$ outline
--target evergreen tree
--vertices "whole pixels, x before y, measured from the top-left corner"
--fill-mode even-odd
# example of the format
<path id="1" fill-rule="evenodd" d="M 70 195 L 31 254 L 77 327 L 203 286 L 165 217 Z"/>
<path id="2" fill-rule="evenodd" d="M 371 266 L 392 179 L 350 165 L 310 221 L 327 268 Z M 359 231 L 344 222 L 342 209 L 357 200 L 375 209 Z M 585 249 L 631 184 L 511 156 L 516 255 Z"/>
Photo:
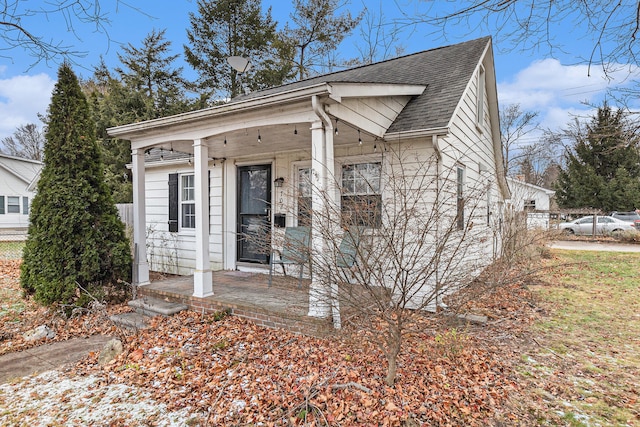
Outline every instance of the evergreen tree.
<path id="1" fill-rule="evenodd" d="M 354 18 L 348 11 L 336 16 L 337 9 L 341 7 L 338 0 L 294 0 L 294 12 L 290 16 L 295 26 L 291 28 L 287 27 L 285 31 L 287 38 L 295 50 L 294 70 L 299 80 L 303 80 L 311 75 L 312 71 L 322 67 L 329 67 L 335 64 L 327 64 L 327 55 L 336 49 L 345 37 L 349 35 L 362 19 L 362 14 Z"/>
<path id="2" fill-rule="evenodd" d="M 141 48 L 129 44 L 123 48 L 123 53 L 117 54 L 123 66 L 115 68 L 113 74 L 102 61 L 95 69 L 92 78 L 83 84 L 84 91 L 89 99 L 94 117 L 99 144 L 102 151 L 105 167 L 105 181 L 110 188 L 117 203 L 127 203 L 132 201 L 132 189 L 131 172 L 125 167 L 131 160 L 130 142 L 111 138 L 106 134 L 106 129 L 110 127 L 168 116 L 192 110 L 204 106 L 198 101 L 189 99 L 186 94 L 190 85 L 182 76 L 182 68 L 172 66 L 179 55 L 170 55 L 171 42 L 164 40 L 165 30 L 158 31 L 154 30 L 143 39 Z"/>
<path id="3" fill-rule="evenodd" d="M 606 102 L 587 125 L 585 132 L 574 132 L 575 143 L 572 149 L 567 151 L 565 155 L 566 166 L 560 171 L 556 188 L 559 207 L 571 208 L 594 207 L 605 211 L 622 210 L 632 210 L 640 207 L 640 158 L 637 134 L 626 121 L 622 110 L 613 110 Z"/>
<path id="4" fill-rule="evenodd" d="M 169 55 L 171 43 L 165 39 L 165 29 L 158 31 L 154 30 L 146 36 L 142 43 L 142 47 L 138 48 L 129 43 L 128 45 L 123 47 L 124 54 L 118 54 L 118 58 L 124 67 L 115 69 L 120 78 L 123 85 L 130 95 L 134 93 L 139 94 L 144 106 L 141 119 L 145 120 L 168 116 L 186 111 L 187 101 L 185 94 L 185 89 L 188 85 L 182 76 L 182 67 L 174 68 L 172 65 L 179 55 Z"/>
<path id="5" fill-rule="evenodd" d="M 21 274 L 21 284 L 26 293 L 33 294 L 36 300 L 44 304 L 63 303 L 73 303 L 80 305 L 89 301 L 83 294 L 82 289 L 95 292 L 111 289 L 125 290 L 126 286 L 118 279 L 129 279 L 131 258 L 129 244 L 109 190 L 104 181 L 100 152 L 95 137 L 94 123 L 88 103 L 70 66 L 65 63 L 60 67 L 48 114 L 44 153 L 44 164 L 38 186 L 38 191 L 33 201 L 30 216 L 29 236 L 25 246 Z"/>
<path id="6" fill-rule="evenodd" d="M 276 23 L 272 18 L 270 9 L 263 16 L 260 0 L 197 0 L 198 14 L 190 13 L 190 27 L 187 31 L 188 45 L 184 46 L 186 60 L 199 74 L 198 86 L 209 98 L 218 101 L 243 93 L 243 84 L 253 91 L 282 83 L 290 74 L 291 66 L 290 62 L 278 60 L 287 52 L 288 45 L 281 43 L 276 31 Z M 233 69 L 226 61 L 230 56 L 241 56 L 250 60 L 251 66 L 242 76 L 242 82 L 237 70 Z"/>

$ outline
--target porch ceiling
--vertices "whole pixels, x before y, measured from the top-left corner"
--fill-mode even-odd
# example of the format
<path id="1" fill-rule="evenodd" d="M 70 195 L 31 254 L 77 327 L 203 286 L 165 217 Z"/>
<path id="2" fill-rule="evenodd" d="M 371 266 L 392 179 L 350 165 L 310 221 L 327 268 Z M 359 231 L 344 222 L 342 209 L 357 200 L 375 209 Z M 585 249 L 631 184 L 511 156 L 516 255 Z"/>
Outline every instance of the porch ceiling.
<path id="1" fill-rule="evenodd" d="M 251 127 L 232 131 L 227 133 L 206 138 L 205 141 L 209 148 L 209 156 L 217 158 L 234 158 L 252 155 L 260 155 L 283 152 L 298 151 L 311 151 L 311 132 L 309 122 L 272 125 L 264 127 Z M 359 137 L 363 146 L 374 143 L 376 138 L 362 131 L 358 134 L 358 130 L 348 124 L 338 121 L 338 135 L 334 134 L 334 146 L 359 145 Z M 155 144 L 152 147 L 189 153 L 193 153 L 193 140 L 168 140 L 161 143 Z M 257 139 L 260 134 L 260 143 Z"/>

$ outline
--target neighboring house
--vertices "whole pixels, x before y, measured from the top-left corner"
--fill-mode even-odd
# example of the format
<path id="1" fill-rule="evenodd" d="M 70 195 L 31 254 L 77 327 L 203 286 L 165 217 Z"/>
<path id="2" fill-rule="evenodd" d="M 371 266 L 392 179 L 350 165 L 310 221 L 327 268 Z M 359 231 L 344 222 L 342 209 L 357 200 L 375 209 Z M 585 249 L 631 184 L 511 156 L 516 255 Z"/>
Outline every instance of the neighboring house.
<path id="1" fill-rule="evenodd" d="M 42 162 L 10 156 L 0 153 L 0 229 L 13 231 L 26 232 L 29 224 L 29 209 L 31 201 L 35 193 L 37 181 L 42 166 Z"/>
<path id="2" fill-rule="evenodd" d="M 555 191 L 550 190 L 531 184 L 525 182 L 517 178 L 507 177 L 507 181 L 511 192 L 511 204 L 516 212 L 525 212 L 527 216 L 527 228 L 532 229 L 549 229 L 550 225 L 550 212 L 551 198 L 555 195 Z"/>
<path id="3" fill-rule="evenodd" d="M 328 205 L 321 195 L 331 194 L 333 177 L 340 188 L 355 188 L 352 193 L 335 195 L 335 204 L 349 210 L 352 195 L 370 199 L 375 207 L 364 215 L 378 216 L 375 200 L 384 202 L 390 190 L 377 182 L 358 185 L 350 171 L 356 170 L 375 181 L 383 169 L 394 167 L 384 155 L 383 145 L 412 150 L 415 160 L 437 158 L 437 172 L 431 177 L 435 189 L 445 181 L 453 183 L 455 201 L 446 208 L 452 216 L 474 215 L 474 230 L 483 230 L 485 236 L 473 241 L 475 257 L 486 265 L 500 250 L 499 230 L 502 223 L 503 201 L 509 198 L 502 158 L 492 40 L 488 37 L 333 73 L 237 97 L 227 104 L 174 116 L 108 129 L 110 136 L 131 140 L 134 208 L 134 242 L 137 249 L 135 275 L 139 284 L 149 283 L 149 267 L 183 275 L 193 274 L 195 298 L 213 295 L 212 271 L 254 269 L 269 259 L 241 234 L 264 223 L 288 226 L 319 223 L 319 215 Z M 308 315 L 327 318 L 331 313 L 318 275 L 312 275 Z M 463 203 L 470 189 L 481 187 L 485 190 L 482 208 L 473 210 Z M 312 226 L 312 241 L 316 252 L 329 247 L 327 237 Z M 424 203 L 432 209 L 435 203 L 432 198 Z"/>

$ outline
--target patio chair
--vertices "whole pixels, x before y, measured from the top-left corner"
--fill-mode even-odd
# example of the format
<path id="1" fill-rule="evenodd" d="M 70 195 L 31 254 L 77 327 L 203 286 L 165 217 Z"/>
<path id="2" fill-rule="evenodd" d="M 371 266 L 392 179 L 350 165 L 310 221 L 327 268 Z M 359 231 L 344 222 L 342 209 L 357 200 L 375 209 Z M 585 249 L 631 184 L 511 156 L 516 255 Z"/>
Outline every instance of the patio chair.
<path id="1" fill-rule="evenodd" d="M 274 264 L 281 264 L 285 277 L 286 271 L 285 265 L 298 265 L 300 269 L 298 281 L 298 288 L 301 288 L 302 276 L 305 264 L 309 263 L 310 259 L 310 245 L 311 241 L 310 237 L 310 227 L 302 226 L 298 227 L 288 227 L 285 229 L 284 242 L 282 250 L 273 250 L 270 257 L 269 286 L 271 286 L 273 273 Z M 280 258 L 276 260 L 276 254 Z"/>
<path id="2" fill-rule="evenodd" d="M 361 229 L 355 229 L 353 230 L 345 230 L 338 251 L 336 262 L 337 267 L 345 269 L 349 269 L 355 265 L 357 261 L 357 251 L 360 243 Z"/>

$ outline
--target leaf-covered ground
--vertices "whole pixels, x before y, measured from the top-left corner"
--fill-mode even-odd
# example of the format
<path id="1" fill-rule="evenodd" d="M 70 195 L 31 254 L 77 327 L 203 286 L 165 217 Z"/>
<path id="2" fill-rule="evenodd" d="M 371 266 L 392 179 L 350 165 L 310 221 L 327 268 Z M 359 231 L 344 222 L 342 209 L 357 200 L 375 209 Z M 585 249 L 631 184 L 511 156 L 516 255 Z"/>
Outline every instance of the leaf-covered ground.
<path id="1" fill-rule="evenodd" d="M 581 406 L 574 380 L 584 374 L 577 362 L 597 363 L 588 346 L 573 346 L 570 357 L 560 352 L 560 345 L 570 345 L 574 330 L 566 330 L 564 338 L 553 323 L 562 312 L 563 303 L 549 292 L 566 287 L 562 271 L 527 286 L 519 283 L 479 295 L 469 306 L 472 311 L 490 318 L 484 326 L 467 325 L 447 316 L 427 315 L 420 320 L 420 331 L 411 334 L 400 357 L 397 383 L 391 388 L 384 384 L 386 362 L 379 349 L 360 334 L 348 334 L 322 339 L 264 328 L 233 317 L 219 318 L 187 311 L 171 318 L 154 318 L 152 328 L 134 333 L 123 333 L 107 322 L 104 310 L 66 321 L 26 301 L 20 308 L 12 307 L 5 289 L 17 286 L 17 264 L 0 263 L 0 285 L 2 301 L 0 352 L 15 351 L 29 345 L 21 340 L 18 331 L 47 322 L 63 337 L 94 333 L 116 334 L 125 341 L 125 352 L 110 364 L 100 368 L 96 353 L 61 375 L 68 381 L 77 381 L 76 394 L 68 389 L 57 395 L 51 389 L 62 381 L 44 378 L 0 387 L 0 424 L 31 425 L 43 422 L 42 414 L 26 406 L 41 397 L 44 403 L 58 398 L 59 405 L 48 405 L 47 415 L 65 421 L 60 425 L 297 425 L 320 426 L 382 425 L 401 426 L 434 425 L 639 425 L 637 402 L 633 400 L 638 390 L 637 365 L 624 364 L 618 372 L 611 362 L 599 376 L 619 385 L 603 388 L 607 396 L 591 395 L 585 398 L 622 402 L 623 409 L 614 416 L 590 415 L 589 406 Z M 143 405 L 113 412 L 102 421 L 91 421 L 90 413 L 102 411 L 101 404 L 116 405 L 127 399 Z M 621 298 L 638 290 L 632 287 L 613 297 Z M 554 258 L 547 263 L 568 263 L 572 259 Z M 114 388 L 129 390 L 106 399 Z M 636 338 L 627 344 L 637 353 L 639 345 Z M 613 267 L 606 274 L 614 276 L 621 274 Z M 36 393 L 38 383 L 48 391 Z M 120 305 L 109 311 L 127 310 Z M 589 374 L 588 380 L 597 381 L 597 376 Z M 590 340 L 602 339 L 590 334 Z"/>

